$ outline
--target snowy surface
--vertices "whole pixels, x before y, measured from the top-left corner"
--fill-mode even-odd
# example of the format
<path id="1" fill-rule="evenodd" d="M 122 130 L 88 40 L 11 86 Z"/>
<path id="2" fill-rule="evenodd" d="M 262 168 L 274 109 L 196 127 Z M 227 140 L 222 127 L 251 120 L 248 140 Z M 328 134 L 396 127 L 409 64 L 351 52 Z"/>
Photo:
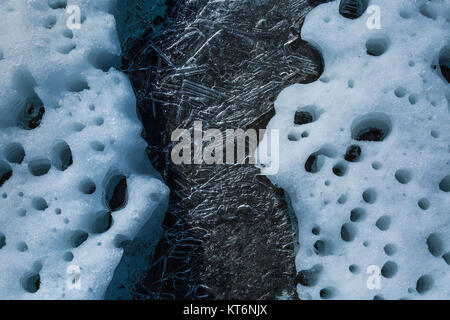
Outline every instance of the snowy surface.
<path id="1" fill-rule="evenodd" d="M 114 8 L 114 1 L 62 0 L 0 0 L 0 88 L 0 299 L 101 299 L 122 256 L 124 244 L 133 238 L 144 224 L 154 227 L 155 232 L 160 226 L 162 217 L 161 205 L 167 201 L 168 190 L 155 176 L 145 154 L 146 145 L 141 136 L 141 125 L 136 114 L 135 98 L 128 79 L 114 68 L 120 61 L 120 49 L 114 17 L 110 13 Z M 81 10 L 81 29 L 68 30 L 66 21 L 72 16 L 65 11 L 69 5 L 77 5 Z"/>
<path id="2" fill-rule="evenodd" d="M 349 19 L 339 15 L 339 0 L 321 5 L 307 15 L 301 36 L 322 52 L 325 68 L 322 77 L 312 84 L 288 86 L 275 101 L 276 114 L 267 129 L 278 129 L 280 133 L 280 172 L 269 179 L 287 191 L 298 220 L 298 250 L 296 254 L 297 288 L 300 298 L 313 299 L 370 299 L 374 298 L 397 299 L 450 299 L 450 158 L 449 154 L 450 124 L 449 110 L 450 86 L 444 75 L 450 62 L 450 1 L 371 0 L 369 4 L 379 6 L 381 29 L 368 29 L 367 20 L 373 16 L 367 12 L 357 19 Z"/>

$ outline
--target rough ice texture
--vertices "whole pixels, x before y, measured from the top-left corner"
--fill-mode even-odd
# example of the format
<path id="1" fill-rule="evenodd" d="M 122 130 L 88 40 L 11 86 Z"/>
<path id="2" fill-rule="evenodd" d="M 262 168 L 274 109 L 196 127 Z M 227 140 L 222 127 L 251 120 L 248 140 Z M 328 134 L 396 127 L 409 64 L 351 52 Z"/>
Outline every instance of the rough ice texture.
<path id="1" fill-rule="evenodd" d="M 0 0 L 0 74 L 0 151 L 0 299 L 101 299 L 122 256 L 123 248 L 146 222 L 154 221 L 152 233 L 157 231 L 162 219 L 161 204 L 167 201 L 167 188 L 155 177 L 145 153 L 146 144 L 141 137 L 141 125 L 136 114 L 135 98 L 128 79 L 113 67 L 119 64 L 120 47 L 115 28 L 115 19 L 109 12 L 114 6 L 114 1 L 60 0 L 24 1 Z M 81 30 L 68 30 L 65 24 L 69 17 L 65 9 L 67 5 L 78 5 L 81 10 Z"/>
<path id="2" fill-rule="evenodd" d="M 377 298 L 450 299 L 450 163 L 449 151 L 450 129 L 449 105 L 450 91 L 448 70 L 450 55 L 450 1 L 371 0 L 369 4 L 381 8 L 381 30 L 370 30 L 367 26 L 368 12 L 356 19 L 344 18 L 339 12 L 339 0 L 321 5 L 307 15 L 301 37 L 318 48 L 323 56 L 325 69 L 321 79 L 311 84 L 290 86 L 279 95 L 275 103 L 276 114 L 267 128 L 280 130 L 280 172 L 269 179 L 287 191 L 298 219 L 297 288 L 300 298 L 325 299 L 368 299 Z M 371 266 L 378 266 L 381 271 L 381 288 L 369 289 L 376 282 L 366 270 Z"/>

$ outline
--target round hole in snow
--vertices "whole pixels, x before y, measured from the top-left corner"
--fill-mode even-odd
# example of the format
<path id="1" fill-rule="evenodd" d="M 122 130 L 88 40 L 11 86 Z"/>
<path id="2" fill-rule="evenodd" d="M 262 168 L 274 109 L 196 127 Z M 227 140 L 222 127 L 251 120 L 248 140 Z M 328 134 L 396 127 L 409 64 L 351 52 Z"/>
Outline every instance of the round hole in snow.
<path id="1" fill-rule="evenodd" d="M 64 141 L 60 141 L 53 147 L 52 152 L 52 162 L 54 167 L 61 171 L 65 171 L 67 168 L 73 164 L 73 160 L 72 153 L 70 146 Z"/>
<path id="2" fill-rule="evenodd" d="M 407 19 L 411 18 L 411 16 L 409 12 L 405 9 L 403 9 L 399 11 L 399 14 L 401 18 Z"/>
<path id="3" fill-rule="evenodd" d="M 37 128 L 40 124 L 43 117 L 45 113 L 45 108 L 42 101 L 36 94 L 31 94 L 33 95 L 28 96 L 25 101 L 21 109 L 17 118 L 17 125 L 21 128 L 27 130 L 31 130 Z"/>
<path id="4" fill-rule="evenodd" d="M 344 17 L 350 19 L 356 19 L 363 15 L 363 14 L 366 10 L 368 8 L 369 0 L 341 0 L 339 6 L 339 13 Z"/>
<path id="5" fill-rule="evenodd" d="M 380 56 L 384 54 L 388 49 L 390 45 L 390 41 L 388 37 L 385 35 L 378 34 L 367 40 L 366 45 L 367 54 L 371 55 L 372 56 Z"/>
<path id="6" fill-rule="evenodd" d="M 430 5 L 426 3 L 425 3 L 420 6 L 419 11 L 422 15 L 428 18 L 435 20 L 437 17 L 437 12 L 435 8 Z"/>
<path id="7" fill-rule="evenodd" d="M 30 293 L 35 293 L 39 290 L 41 282 L 40 279 L 40 275 L 37 273 L 30 273 L 32 272 L 25 274 L 21 281 L 22 288 L 26 291 Z"/>
<path id="8" fill-rule="evenodd" d="M 444 261 L 448 264 L 446 265 L 450 265 L 450 252 L 448 252 L 444 254 L 443 257 Z"/>
<path id="9" fill-rule="evenodd" d="M 439 257 L 443 253 L 444 249 L 444 243 L 438 233 L 433 233 L 428 236 L 428 237 L 426 241 L 428 248 L 429 252 L 435 257 Z"/>
<path id="10" fill-rule="evenodd" d="M 396 171 L 394 176 L 397 181 L 402 184 L 406 184 L 410 182 L 412 179 L 412 171 L 408 169 L 404 169 L 404 168 Z"/>
<path id="11" fill-rule="evenodd" d="M 446 81 L 448 83 L 450 83 L 450 45 L 448 45 L 442 49 L 439 56 L 439 66 L 440 72 L 442 76 Z"/>
<path id="12" fill-rule="evenodd" d="M 10 179 L 13 173 L 11 166 L 6 162 L 2 160 L 0 160 L 0 187 L 7 181 Z"/>
<path id="13" fill-rule="evenodd" d="M 392 126 L 389 117 L 382 113 L 374 112 L 359 117 L 354 120 L 351 127 L 351 132 L 353 140 L 362 141 L 382 141 L 390 134 Z"/>
<path id="14" fill-rule="evenodd" d="M 39 157 L 41 158 L 36 158 L 32 160 L 28 163 L 28 168 L 30 172 L 33 176 L 40 176 L 44 175 L 48 173 L 51 167 L 51 163 L 50 160 L 44 157 Z"/>
<path id="15" fill-rule="evenodd" d="M 82 180 L 79 185 L 79 189 L 81 193 L 89 195 L 94 193 L 96 190 L 96 186 L 93 180 L 89 178 L 86 178 Z"/>
<path id="16" fill-rule="evenodd" d="M 68 251 L 64 253 L 63 256 L 63 260 L 67 262 L 71 262 L 74 258 L 73 253 L 69 251 Z"/>
<path id="17" fill-rule="evenodd" d="M 62 211 L 60 208 L 56 208 L 55 210 L 55 214 L 58 215 L 59 215 L 63 212 Z"/>
<path id="18" fill-rule="evenodd" d="M 55 26 L 57 22 L 57 17 L 52 15 L 52 16 L 47 17 L 44 21 L 44 27 L 48 29 L 52 29 Z"/>
<path id="19" fill-rule="evenodd" d="M 422 275 L 417 281 L 416 285 L 416 289 L 419 294 L 424 294 L 431 290 L 434 284 L 434 280 L 433 280 L 432 276 L 428 275 Z"/>
<path id="20" fill-rule="evenodd" d="M 48 207 L 48 205 L 45 199 L 41 197 L 34 197 L 32 201 L 32 205 L 35 210 L 43 211 L 47 209 Z"/>
<path id="21" fill-rule="evenodd" d="M 384 215 L 377 220 L 375 224 L 378 229 L 382 231 L 385 231 L 389 229 L 391 224 L 391 217 L 387 215 Z"/>
<path id="22" fill-rule="evenodd" d="M 341 232 L 340 232 L 342 240 L 347 241 L 345 242 L 350 242 L 354 240 L 356 236 L 356 230 L 355 226 L 350 223 L 345 223 L 341 228 Z"/>
<path id="23" fill-rule="evenodd" d="M 408 99 L 411 105 L 413 105 L 417 103 L 418 101 L 418 96 L 414 94 L 410 94 L 412 95 L 409 95 Z"/>
<path id="24" fill-rule="evenodd" d="M 349 162 L 357 162 L 360 160 L 362 151 L 360 146 L 356 145 L 352 145 L 348 147 L 344 156 L 344 159 Z"/>
<path id="25" fill-rule="evenodd" d="M 48 6 L 53 9 L 62 9 L 66 8 L 67 4 L 67 0 L 48 0 Z"/>
<path id="26" fill-rule="evenodd" d="M 391 278 L 395 276 L 398 270 L 398 267 L 396 263 L 392 261 L 387 261 L 383 266 L 381 270 L 381 275 L 386 278 Z"/>
<path id="27" fill-rule="evenodd" d="M 18 251 L 20 252 L 24 252 L 28 250 L 28 248 L 27 244 L 23 241 L 22 241 L 18 243 L 17 246 L 16 245 Z"/>
<path id="28" fill-rule="evenodd" d="M 367 214 L 366 210 L 360 207 L 358 207 L 353 209 L 352 209 L 350 213 L 350 220 L 353 222 L 358 222 L 362 221 L 366 218 Z"/>
<path id="29" fill-rule="evenodd" d="M 26 209 L 22 209 L 24 208 L 18 210 L 18 216 L 23 217 L 25 217 L 27 213 Z"/>
<path id="30" fill-rule="evenodd" d="M 347 171 L 347 165 L 344 163 L 340 162 L 334 166 L 332 170 L 335 175 L 341 177 L 345 175 Z"/>
<path id="31" fill-rule="evenodd" d="M 321 234 L 320 233 L 320 227 L 318 226 L 314 226 L 312 229 L 312 234 L 317 235 Z"/>
<path id="32" fill-rule="evenodd" d="M 429 200 L 425 198 L 421 198 L 418 202 L 418 205 L 420 209 L 424 210 L 428 210 L 430 206 L 430 202 Z"/>
<path id="33" fill-rule="evenodd" d="M 368 188 L 370 189 L 367 189 L 363 192 L 362 197 L 365 202 L 371 204 L 375 203 L 377 199 L 377 192 L 372 188 Z"/>
<path id="34" fill-rule="evenodd" d="M 384 251 L 386 255 L 390 256 L 394 255 L 397 251 L 397 249 L 395 245 L 393 244 L 386 244 L 383 249 L 384 249 Z"/>
<path id="35" fill-rule="evenodd" d="M 431 131 L 430 133 L 433 138 L 439 138 L 439 132 L 435 130 L 431 130 Z"/>
<path id="36" fill-rule="evenodd" d="M 335 296 L 336 292 L 336 290 L 335 289 L 331 287 L 329 287 L 321 289 L 319 294 L 322 299 L 331 299 Z"/>
<path id="37" fill-rule="evenodd" d="M 402 87 L 397 87 L 399 88 L 396 88 L 394 92 L 396 97 L 401 98 L 405 96 L 407 92 L 406 88 Z"/>
<path id="38" fill-rule="evenodd" d="M 300 136 L 296 133 L 292 133 L 294 132 L 288 134 L 288 140 L 290 141 L 294 141 L 294 142 L 299 140 L 300 138 Z"/>
<path id="39" fill-rule="evenodd" d="M 6 158 L 9 162 L 14 163 L 21 164 L 24 159 L 25 155 L 25 151 L 21 143 L 10 143 L 5 147 L 4 152 Z"/>
<path id="40" fill-rule="evenodd" d="M 306 106 L 298 109 L 295 113 L 294 118 L 294 124 L 297 125 L 302 125 L 314 122 L 318 119 L 318 112 L 315 106 L 311 105 L 310 106 Z"/>
<path id="41" fill-rule="evenodd" d="M 356 274 L 360 273 L 360 269 L 358 265 L 354 264 L 353 264 L 349 266 L 349 271 L 354 274 Z"/>
<path id="42" fill-rule="evenodd" d="M 110 229 L 113 223 L 113 221 L 111 213 L 107 211 L 102 211 L 95 213 L 91 219 L 90 228 L 92 233 L 98 234 L 103 233 Z"/>
<path id="43" fill-rule="evenodd" d="M 77 231 L 73 231 L 71 237 L 70 236 L 70 241 L 72 248 L 76 248 L 80 246 L 87 240 L 89 236 L 87 232 L 80 230 L 75 230 Z"/>
<path id="44" fill-rule="evenodd" d="M 379 170 L 383 167 L 382 166 L 381 162 L 377 161 L 374 161 L 372 164 L 372 168 L 375 170 Z"/>
<path id="45" fill-rule="evenodd" d="M 328 240 L 322 239 L 323 240 L 319 240 L 314 243 L 314 251 L 317 255 L 322 256 L 327 256 L 332 254 L 333 248 L 332 242 Z"/>
<path id="46" fill-rule="evenodd" d="M 338 204 L 344 204 L 346 203 L 348 199 L 347 195 L 344 194 L 340 196 L 337 201 Z"/>
<path id="47" fill-rule="evenodd" d="M 70 92 L 80 92 L 84 90 L 89 90 L 89 87 L 87 81 L 80 75 L 75 74 L 67 77 L 66 82 L 66 89 Z"/>
<path id="48" fill-rule="evenodd" d="M 450 175 L 446 175 L 440 182 L 439 185 L 439 189 L 442 191 L 446 192 L 450 192 Z M 1 182 L 0 184 L 1 186 Z"/>
<path id="49" fill-rule="evenodd" d="M 96 117 L 94 121 L 97 126 L 102 126 L 104 123 L 104 118 L 102 117 Z"/>

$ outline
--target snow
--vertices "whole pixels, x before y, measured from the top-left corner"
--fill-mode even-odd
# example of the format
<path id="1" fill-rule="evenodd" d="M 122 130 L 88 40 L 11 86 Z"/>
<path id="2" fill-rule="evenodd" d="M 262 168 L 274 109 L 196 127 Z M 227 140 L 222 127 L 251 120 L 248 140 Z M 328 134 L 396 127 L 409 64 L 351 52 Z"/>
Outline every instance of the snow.
<path id="1" fill-rule="evenodd" d="M 155 234 L 161 225 L 161 209 L 167 201 L 168 188 L 157 178 L 145 154 L 146 143 L 141 137 L 142 126 L 137 117 L 135 97 L 127 76 L 116 70 L 120 60 L 120 46 L 117 36 L 115 20 L 111 13 L 114 9 L 115 1 L 61 0 L 0 0 L 0 71 L 2 75 L 0 83 L 0 299 L 101 299 L 123 254 L 123 243 L 134 238 L 144 225 L 152 227 Z M 80 8 L 80 28 L 68 29 L 67 19 L 73 19 L 72 12 L 65 12 L 71 5 Z"/>
<path id="2" fill-rule="evenodd" d="M 339 0 L 317 6 L 306 18 L 302 31 L 302 38 L 312 44 L 322 53 L 325 69 L 320 79 L 313 83 L 293 85 L 282 91 L 275 102 L 276 115 L 270 121 L 267 130 L 278 129 L 280 134 L 280 171 L 269 177 L 273 183 L 286 190 L 298 220 L 298 249 L 296 253 L 297 291 L 301 299 L 450 299 L 450 293 L 450 186 L 450 162 L 449 151 L 450 129 L 450 90 L 448 74 L 450 42 L 450 1 L 370 0 L 368 10 L 355 20 L 339 14 Z M 378 30 L 375 16 L 378 9 L 381 24 Z"/>

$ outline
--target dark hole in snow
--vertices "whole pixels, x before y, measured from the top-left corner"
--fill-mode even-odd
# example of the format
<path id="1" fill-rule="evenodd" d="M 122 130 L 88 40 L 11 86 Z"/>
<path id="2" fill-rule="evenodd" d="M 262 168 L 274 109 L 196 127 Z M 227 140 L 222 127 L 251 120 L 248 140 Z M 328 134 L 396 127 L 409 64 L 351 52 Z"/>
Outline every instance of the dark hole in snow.
<path id="1" fill-rule="evenodd" d="M 416 289 L 419 294 L 424 294 L 430 290 L 433 286 L 434 282 L 432 277 L 429 275 L 422 275 L 417 281 L 416 285 Z"/>
<path id="2" fill-rule="evenodd" d="M 428 236 L 426 243 L 431 254 L 435 257 L 439 257 L 443 252 L 444 248 L 444 244 L 440 236 L 436 233 L 433 233 Z"/>
<path id="3" fill-rule="evenodd" d="M 58 170 L 63 171 L 73 164 L 72 152 L 70 147 L 65 141 L 61 141 L 55 145 L 52 151 L 52 160 L 53 164 Z"/>
<path id="4" fill-rule="evenodd" d="M 12 169 L 10 165 L 4 161 L 0 160 L 0 187 L 8 180 L 10 179 L 13 173 Z"/>
<path id="5" fill-rule="evenodd" d="M 313 122 L 313 118 L 311 114 L 309 112 L 303 111 L 297 111 L 295 114 L 294 120 L 294 124 L 299 125 L 301 125 Z"/>
<path id="6" fill-rule="evenodd" d="M 344 155 L 344 159 L 349 162 L 357 162 L 360 160 L 361 154 L 362 151 L 360 146 L 356 145 L 351 145 L 351 146 L 347 148 L 346 154 Z"/>
<path id="7" fill-rule="evenodd" d="M 342 240 L 347 241 L 345 242 L 350 242 L 354 240 L 356 236 L 356 228 L 350 223 L 345 223 L 341 228 L 341 236 Z"/>
<path id="8" fill-rule="evenodd" d="M 355 19 L 360 17 L 366 10 L 368 6 L 368 0 L 341 0 L 339 7 L 339 13 L 344 17 L 350 19 Z"/>
<path id="9" fill-rule="evenodd" d="M 47 174 L 51 167 L 51 161 L 46 158 L 36 158 L 38 159 L 31 160 L 28 165 L 29 170 L 32 175 L 35 176 L 41 176 Z"/>
<path id="10" fill-rule="evenodd" d="M 110 177 L 107 182 L 105 188 L 104 195 L 104 199 L 108 208 L 112 211 L 118 210 L 122 208 L 126 205 L 127 197 L 127 181 L 125 176 L 121 174 L 117 174 Z"/>
<path id="11" fill-rule="evenodd" d="M 351 210 L 350 216 L 350 220 L 353 222 L 359 222 L 363 220 L 364 220 L 367 215 L 367 213 L 365 209 L 359 207 Z"/>
<path id="12" fill-rule="evenodd" d="M 321 289 L 319 294 L 322 299 L 330 299 L 334 297 L 335 295 L 335 289 L 331 287 L 329 287 Z"/>
<path id="13" fill-rule="evenodd" d="M 347 171 L 347 166 L 343 163 L 339 163 L 335 165 L 332 170 L 335 175 L 341 177 L 345 175 Z"/>
<path id="14" fill-rule="evenodd" d="M 324 164 L 325 160 L 325 157 L 334 158 L 335 154 L 333 150 L 329 148 L 323 148 L 318 151 L 310 155 L 305 163 L 305 167 L 304 165 L 306 171 L 311 173 L 315 173 L 319 172 Z"/>
<path id="15" fill-rule="evenodd" d="M 381 275 L 386 278 L 391 278 L 395 276 L 398 270 L 398 267 L 396 263 L 392 261 L 387 261 L 383 266 L 381 270 Z"/>
<path id="16" fill-rule="evenodd" d="M 6 238 L 4 234 L 0 232 L 0 249 L 2 249 L 6 244 Z"/>
<path id="17" fill-rule="evenodd" d="M 6 146 L 4 151 L 6 159 L 10 162 L 12 163 L 16 163 L 21 164 L 25 156 L 25 151 L 23 147 L 20 143 L 11 143 Z"/>
<path id="18" fill-rule="evenodd" d="M 71 245 L 73 248 L 77 248 L 78 247 L 87 240 L 89 236 L 87 232 L 80 230 L 76 230 L 78 231 L 74 231 L 70 239 Z"/>
<path id="19" fill-rule="evenodd" d="M 112 225 L 113 221 L 111 213 L 106 211 L 102 211 L 97 213 L 92 217 L 91 224 L 91 231 L 94 233 L 98 233 L 96 234 L 107 232 L 105 231 L 109 230 Z"/>
<path id="20" fill-rule="evenodd" d="M 36 273 L 29 273 L 22 278 L 22 286 L 24 290 L 30 293 L 35 293 L 39 290 L 41 282 L 40 279 L 40 275 Z"/>
<path id="21" fill-rule="evenodd" d="M 312 268 L 308 269 L 302 270 L 297 274 L 296 279 L 296 283 L 300 283 L 303 286 L 311 287 L 315 286 L 318 282 L 319 280 L 320 274 L 322 271 L 322 266 L 320 265 L 314 265 Z"/>
<path id="22" fill-rule="evenodd" d="M 55 9 L 61 9 L 66 8 L 67 4 L 67 0 L 48 0 L 48 4 L 50 8 Z"/>
<path id="23" fill-rule="evenodd" d="M 83 194 L 93 194 L 96 190 L 96 186 L 94 182 L 89 178 L 85 178 L 80 182 L 79 189 Z"/>
<path id="24" fill-rule="evenodd" d="M 45 199 L 41 197 L 35 197 L 34 199 L 33 197 L 32 204 L 33 208 L 37 210 L 42 211 L 46 210 L 48 207 L 48 205 Z"/>
<path id="25" fill-rule="evenodd" d="M 45 109 L 43 103 L 40 98 L 36 95 L 32 95 L 26 99 L 24 105 L 19 113 L 17 120 L 17 125 L 21 128 L 27 130 L 31 130 L 37 128 L 40 124 L 45 113 Z"/>
<path id="26" fill-rule="evenodd" d="M 314 243 L 314 251 L 317 255 L 322 256 L 327 256 L 332 254 L 332 246 L 333 248 L 331 241 L 327 240 L 319 240 Z"/>
<path id="27" fill-rule="evenodd" d="M 354 120 L 351 129 L 353 139 L 359 141 L 383 141 L 389 134 L 391 130 L 391 123 L 389 117 L 384 114 L 380 113 L 369 113 Z"/>
<path id="28" fill-rule="evenodd" d="M 440 190 L 441 190 L 445 192 L 450 192 L 450 175 L 446 175 L 440 182 L 439 185 Z"/>

